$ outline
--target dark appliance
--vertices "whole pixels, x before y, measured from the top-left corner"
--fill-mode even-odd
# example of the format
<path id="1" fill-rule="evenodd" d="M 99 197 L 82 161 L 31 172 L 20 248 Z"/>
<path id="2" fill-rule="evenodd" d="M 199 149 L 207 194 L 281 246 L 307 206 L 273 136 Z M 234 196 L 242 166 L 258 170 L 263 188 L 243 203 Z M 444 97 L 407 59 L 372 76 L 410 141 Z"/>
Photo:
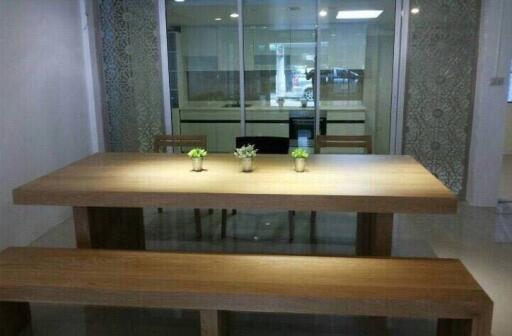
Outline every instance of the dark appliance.
<path id="1" fill-rule="evenodd" d="M 299 140 L 307 140 L 308 146 L 313 146 L 313 142 L 315 135 L 315 111 L 311 110 L 299 110 L 295 111 L 290 111 L 290 116 L 289 131 L 291 146 L 296 148 L 299 144 Z M 326 116 L 325 112 L 321 112 L 320 119 L 320 134 L 325 136 L 326 132 Z"/>

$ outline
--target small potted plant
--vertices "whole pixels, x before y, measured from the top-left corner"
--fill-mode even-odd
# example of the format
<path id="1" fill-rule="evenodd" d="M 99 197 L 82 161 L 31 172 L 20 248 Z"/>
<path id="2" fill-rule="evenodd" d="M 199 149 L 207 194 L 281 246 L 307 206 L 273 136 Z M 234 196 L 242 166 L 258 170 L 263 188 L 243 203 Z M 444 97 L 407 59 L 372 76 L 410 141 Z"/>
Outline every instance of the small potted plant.
<path id="1" fill-rule="evenodd" d="M 298 172 L 305 172 L 306 160 L 309 156 L 309 154 L 306 150 L 301 148 L 296 148 L 298 149 L 293 150 L 291 154 L 291 155 L 294 159 L 295 165 L 295 171 Z"/>
<path id="2" fill-rule="evenodd" d="M 188 152 L 188 156 L 192 159 L 192 170 L 196 172 L 199 172 L 203 170 L 203 158 L 207 156 L 207 151 L 201 148 L 194 148 Z"/>
<path id="3" fill-rule="evenodd" d="M 253 159 L 256 155 L 257 149 L 254 148 L 254 145 L 246 145 L 236 149 L 234 153 L 235 157 L 236 157 L 241 160 L 241 168 L 242 172 L 251 172 L 253 169 Z"/>

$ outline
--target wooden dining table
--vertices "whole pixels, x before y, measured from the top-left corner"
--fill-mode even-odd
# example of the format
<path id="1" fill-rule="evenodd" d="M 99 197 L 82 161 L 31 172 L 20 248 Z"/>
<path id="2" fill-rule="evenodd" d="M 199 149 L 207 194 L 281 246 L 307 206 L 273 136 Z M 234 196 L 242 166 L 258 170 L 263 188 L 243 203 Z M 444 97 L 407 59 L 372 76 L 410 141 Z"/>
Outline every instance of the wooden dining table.
<path id="1" fill-rule="evenodd" d="M 19 187 L 13 191 L 14 204 L 34 205 L 71 206 L 73 210 L 77 248 L 145 249 L 143 207 L 164 208 L 213 208 L 357 212 L 357 231 L 356 254 L 367 256 L 390 256 L 392 247 L 393 219 L 395 213 L 429 213 L 446 214 L 455 213 L 457 209 L 457 197 L 425 168 L 410 156 L 390 155 L 347 155 L 325 154 L 311 155 L 307 163 L 306 172 L 295 173 L 292 159 L 286 155 L 258 155 L 255 159 L 253 172 L 245 173 L 240 171 L 238 160 L 232 154 L 209 154 L 205 160 L 203 172 L 193 172 L 191 160 L 185 155 L 177 155 L 138 153 L 97 153 Z"/>

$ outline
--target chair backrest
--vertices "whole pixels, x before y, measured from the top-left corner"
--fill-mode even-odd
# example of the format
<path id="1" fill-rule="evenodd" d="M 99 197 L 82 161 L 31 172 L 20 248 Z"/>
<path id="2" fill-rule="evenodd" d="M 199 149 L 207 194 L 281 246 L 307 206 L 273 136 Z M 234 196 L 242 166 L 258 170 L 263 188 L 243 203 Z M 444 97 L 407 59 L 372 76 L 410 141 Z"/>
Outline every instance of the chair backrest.
<path id="1" fill-rule="evenodd" d="M 197 147 L 205 149 L 207 148 L 207 141 L 206 136 L 202 135 L 155 135 L 154 138 L 154 152 L 165 152 L 169 146 L 174 148 L 179 147 L 181 148 L 186 147 Z"/>
<path id="2" fill-rule="evenodd" d="M 360 148 L 365 149 L 367 154 L 372 154 L 372 138 L 370 135 L 352 136 L 336 136 L 320 135 L 316 137 L 315 144 L 315 153 L 321 153 L 321 148 Z"/>
<path id="3" fill-rule="evenodd" d="M 258 148 L 258 153 L 263 154 L 288 154 L 289 150 L 289 138 L 283 137 L 259 136 L 248 136 L 244 137 L 236 137 L 236 147 L 238 148 L 245 145 L 254 145 L 257 150 Z"/>

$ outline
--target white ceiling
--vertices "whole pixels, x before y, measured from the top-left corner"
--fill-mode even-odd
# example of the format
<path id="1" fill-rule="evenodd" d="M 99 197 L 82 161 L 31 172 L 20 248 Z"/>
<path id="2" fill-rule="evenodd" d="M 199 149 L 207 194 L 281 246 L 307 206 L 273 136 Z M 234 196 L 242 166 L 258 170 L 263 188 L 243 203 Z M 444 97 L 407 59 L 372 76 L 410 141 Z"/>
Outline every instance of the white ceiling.
<path id="1" fill-rule="evenodd" d="M 304 27 L 309 26 L 314 27 L 316 20 L 316 0 L 244 0 L 244 25 L 262 25 L 284 27 Z M 168 26 L 212 25 L 237 25 L 237 19 L 230 18 L 229 14 L 237 11 L 236 0 L 185 0 L 185 2 L 176 2 L 172 0 L 166 0 L 167 8 L 167 20 Z M 321 18 L 321 22 L 330 23 L 338 23 L 342 21 L 336 19 L 336 15 L 339 10 L 378 9 L 385 11 L 379 18 L 370 20 L 357 20 L 357 22 L 363 22 L 393 25 L 395 14 L 395 0 L 320 0 L 320 9 L 325 9 L 329 12 L 327 17 Z M 223 21 L 215 21 L 215 17 L 220 17 Z"/>

